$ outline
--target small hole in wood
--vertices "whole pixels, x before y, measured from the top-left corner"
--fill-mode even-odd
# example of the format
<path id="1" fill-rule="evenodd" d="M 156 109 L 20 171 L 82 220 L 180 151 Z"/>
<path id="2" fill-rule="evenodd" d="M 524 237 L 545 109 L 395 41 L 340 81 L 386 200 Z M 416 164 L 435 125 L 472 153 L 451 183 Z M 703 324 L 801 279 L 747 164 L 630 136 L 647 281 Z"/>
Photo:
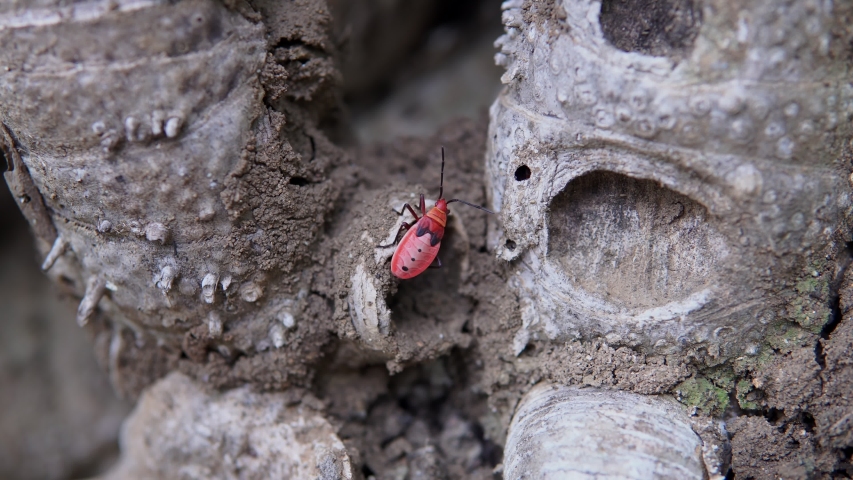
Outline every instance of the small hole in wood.
<path id="1" fill-rule="evenodd" d="M 514 250 L 516 247 L 516 242 L 515 242 L 512 240 L 507 240 L 505 243 L 506 248 L 507 248 L 510 250 Z"/>
<path id="2" fill-rule="evenodd" d="M 529 167 L 525 165 L 520 165 L 516 170 L 514 174 L 515 181 L 521 181 L 528 180 L 531 175 L 531 171 Z"/>
<path id="3" fill-rule="evenodd" d="M 12 162 L 10 157 L 0 148 L 0 174 L 7 171 L 11 171 L 10 172 L 14 170 L 14 166 Z"/>

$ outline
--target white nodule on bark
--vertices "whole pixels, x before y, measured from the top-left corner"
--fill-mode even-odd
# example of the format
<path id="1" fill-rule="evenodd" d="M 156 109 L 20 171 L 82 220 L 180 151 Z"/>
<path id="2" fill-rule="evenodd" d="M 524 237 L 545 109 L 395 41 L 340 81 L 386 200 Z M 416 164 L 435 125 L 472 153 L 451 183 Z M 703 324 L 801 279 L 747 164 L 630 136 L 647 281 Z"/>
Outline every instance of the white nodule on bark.
<path id="1" fill-rule="evenodd" d="M 164 131 L 167 137 L 172 138 L 177 136 L 182 126 L 183 122 L 182 118 L 178 117 L 172 117 L 167 120 L 165 124 Z"/>
<path id="2" fill-rule="evenodd" d="M 242 285 L 240 289 L 240 295 L 241 299 L 247 302 L 252 303 L 256 302 L 263 295 L 263 291 L 260 286 L 253 282 L 249 282 L 249 283 Z"/>
<path id="3" fill-rule="evenodd" d="M 147 225 L 145 229 L 145 236 L 148 241 L 155 242 L 159 242 L 161 245 L 166 243 L 168 240 L 169 231 L 164 225 L 160 223 L 155 222 Z"/>
<path id="4" fill-rule="evenodd" d="M 136 140 L 137 132 L 139 127 L 139 123 L 137 119 L 131 116 L 126 118 L 124 122 L 126 138 L 128 142 L 132 142 Z"/>
<path id="5" fill-rule="evenodd" d="M 97 276 L 91 276 L 87 282 L 85 294 L 78 307 L 76 321 L 81 328 L 87 324 L 98 303 L 105 293 L 107 282 Z"/>
<path id="6" fill-rule="evenodd" d="M 177 262 L 173 261 L 161 267 L 159 274 L 155 276 L 155 284 L 163 293 L 167 293 L 171 290 L 174 281 L 178 274 L 178 268 L 173 264 Z"/>
<path id="7" fill-rule="evenodd" d="M 276 348 L 281 348 L 285 343 L 285 330 L 281 324 L 275 323 L 270 328 L 270 334 L 269 332 L 270 339 L 275 347 Z"/>
<path id="8" fill-rule="evenodd" d="M 165 115 L 162 111 L 156 110 L 151 114 L 151 124 L 152 134 L 155 136 L 161 136 L 163 133 L 163 124 Z"/>
<path id="9" fill-rule="evenodd" d="M 202 287 L 202 295 L 206 303 L 214 303 L 214 297 L 218 280 L 218 275 L 211 273 L 207 273 L 203 278 L 201 283 Z"/>
<path id="10" fill-rule="evenodd" d="M 700 480 L 705 476 L 701 453 L 702 441 L 692 430 L 688 416 L 681 406 L 667 397 L 647 396 L 619 391 L 540 384 L 527 393 L 519 405 L 511 423 L 504 452 L 504 480 L 533 478 L 546 480 L 572 478 L 593 480 L 598 478 Z"/>
<path id="11" fill-rule="evenodd" d="M 228 275 L 226 275 L 220 282 L 223 291 L 226 293 L 231 284 L 232 284 L 233 280 L 232 276 Z"/>
<path id="12" fill-rule="evenodd" d="M 68 248 L 68 242 L 62 235 L 58 235 L 53 244 L 41 267 L 42 271 L 48 271 L 53 266 L 56 261 Z"/>
<path id="13" fill-rule="evenodd" d="M 279 313 L 278 317 L 282 324 L 286 329 L 290 329 L 294 328 L 296 323 L 295 318 L 291 312 L 287 311 L 283 311 Z"/>
<path id="14" fill-rule="evenodd" d="M 222 335 L 223 329 L 223 323 L 222 318 L 220 313 L 215 311 L 211 311 L 208 316 L 208 326 L 209 336 L 212 338 L 218 338 Z"/>
<path id="15" fill-rule="evenodd" d="M 385 300 L 378 295 L 378 291 L 373 282 L 373 278 L 367 271 L 363 263 L 359 263 L 351 279 L 352 285 L 349 297 L 349 311 L 352 323 L 361 338 L 367 346 L 378 349 L 380 340 L 390 334 L 390 311 L 387 307 Z"/>

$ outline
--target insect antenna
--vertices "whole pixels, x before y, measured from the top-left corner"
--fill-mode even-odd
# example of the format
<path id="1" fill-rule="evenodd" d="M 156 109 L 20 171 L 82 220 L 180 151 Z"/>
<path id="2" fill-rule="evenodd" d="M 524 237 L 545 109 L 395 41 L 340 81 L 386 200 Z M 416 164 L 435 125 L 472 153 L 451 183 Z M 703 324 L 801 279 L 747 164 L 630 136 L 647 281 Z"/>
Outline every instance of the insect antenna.
<path id="1" fill-rule="evenodd" d="M 453 199 L 446 202 L 448 204 L 455 202 L 459 202 L 467 205 L 484 211 L 488 213 L 494 214 L 495 213 L 483 207 L 478 205 L 472 204 L 463 200 L 457 199 Z"/>
<path id="2" fill-rule="evenodd" d="M 441 175 L 440 188 L 439 199 L 443 198 L 443 177 L 445 162 L 445 157 L 444 148 L 443 146 L 441 147 L 442 157 Z"/>

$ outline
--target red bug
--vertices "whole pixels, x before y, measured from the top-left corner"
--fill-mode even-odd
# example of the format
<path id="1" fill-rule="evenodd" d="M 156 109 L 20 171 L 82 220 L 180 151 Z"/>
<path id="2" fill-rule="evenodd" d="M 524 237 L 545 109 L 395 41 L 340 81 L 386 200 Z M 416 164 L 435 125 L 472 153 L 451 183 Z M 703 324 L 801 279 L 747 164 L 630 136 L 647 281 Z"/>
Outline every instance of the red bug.
<path id="1" fill-rule="evenodd" d="M 403 215 L 406 209 L 414 216 L 415 221 L 411 223 L 404 222 L 399 229 L 392 244 L 386 245 L 379 245 L 379 247 L 390 247 L 400 242 L 393 255 L 391 262 L 391 270 L 393 275 L 401 279 L 408 279 L 423 273 L 436 259 L 438 263 L 437 267 L 441 267 L 441 262 L 437 258 L 444 232 L 449 211 L 447 205 L 454 202 L 459 202 L 487 212 L 494 213 L 484 207 L 472 204 L 459 199 L 454 199 L 447 201 L 443 198 L 443 177 L 445 160 L 444 155 L 444 150 L 442 146 L 442 159 L 440 193 L 436 205 L 420 218 L 407 202 L 398 214 Z M 422 214 L 426 211 L 425 198 L 421 193 L 419 208 Z M 405 230 L 409 230 L 401 240 L 399 235 Z"/>

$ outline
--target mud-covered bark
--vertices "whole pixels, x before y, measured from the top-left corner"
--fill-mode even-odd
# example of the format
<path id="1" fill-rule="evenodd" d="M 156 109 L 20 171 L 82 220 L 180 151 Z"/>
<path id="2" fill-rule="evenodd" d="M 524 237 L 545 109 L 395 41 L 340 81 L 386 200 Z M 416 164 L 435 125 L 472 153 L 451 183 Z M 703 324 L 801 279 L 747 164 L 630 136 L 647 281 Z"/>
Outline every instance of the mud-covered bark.
<path id="1" fill-rule="evenodd" d="M 247 381 L 275 389 L 306 380 L 307 368 L 328 338 L 326 301 L 312 292 L 306 268 L 316 260 L 314 245 L 342 184 L 331 179 L 332 169 L 343 162 L 343 152 L 326 138 L 336 123 L 340 78 L 333 60 L 336 50 L 329 37 L 331 18 L 323 2 L 303 2 L 289 6 L 285 14 L 277 2 L 225 5 L 216 2 L 190 1 L 175 3 L 115 4 L 112 9 L 98 2 L 41 8 L 8 7 L 3 14 L 3 59 L 3 148 L 15 168 L 6 174 L 18 198 L 27 197 L 24 210 L 42 242 L 58 245 L 46 265 L 52 277 L 70 285 L 82 300 L 77 322 L 93 326 L 117 391 L 135 397 L 145 385 L 175 367 L 220 385 L 239 385 Z"/>

